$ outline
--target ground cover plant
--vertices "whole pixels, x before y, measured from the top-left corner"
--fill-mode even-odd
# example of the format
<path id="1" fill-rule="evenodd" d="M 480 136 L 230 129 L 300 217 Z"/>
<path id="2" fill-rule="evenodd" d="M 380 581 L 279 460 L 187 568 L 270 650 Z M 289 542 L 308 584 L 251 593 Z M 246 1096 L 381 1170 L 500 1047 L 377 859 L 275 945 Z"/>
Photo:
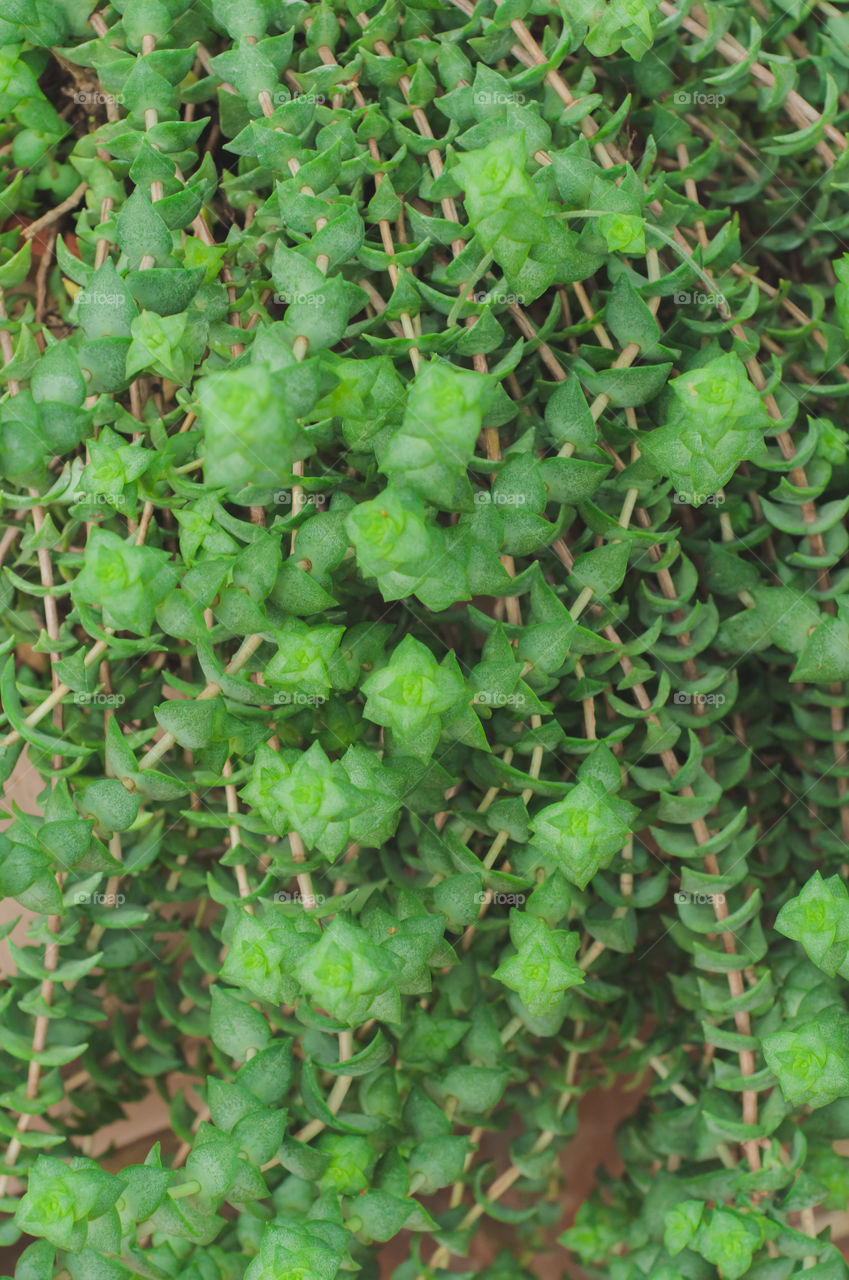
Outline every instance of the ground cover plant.
<path id="1" fill-rule="evenodd" d="M 849 444 L 848 14 L 825 0 L 698 4 L 658 0 L 420 0 L 365 5 L 281 0 L 6 0 L 0 20 L 0 341 L 3 361 L 0 409 L 0 758 L 10 820 L 0 836 L 0 890 L 16 905 L 5 931 L 13 968 L 0 989 L 0 1245 L 17 1246 L 16 1280 L 300 1280 L 536 1277 L 542 1253 L 578 1274 L 624 1280 L 843 1278 L 848 1270 L 832 1234 L 849 1195 L 849 1169 L 835 1142 L 849 1138 L 849 727 Z M 617 1137 L 625 1173 L 607 1174 L 564 1232 L 562 1165 L 585 1093 L 618 1080 L 643 1092 Z M 173 1135 L 134 1165 L 92 1158 L 92 1140 L 152 1088 L 169 1101 Z M 16 788 L 35 770 L 42 782 L 37 815 L 15 805 Z"/>

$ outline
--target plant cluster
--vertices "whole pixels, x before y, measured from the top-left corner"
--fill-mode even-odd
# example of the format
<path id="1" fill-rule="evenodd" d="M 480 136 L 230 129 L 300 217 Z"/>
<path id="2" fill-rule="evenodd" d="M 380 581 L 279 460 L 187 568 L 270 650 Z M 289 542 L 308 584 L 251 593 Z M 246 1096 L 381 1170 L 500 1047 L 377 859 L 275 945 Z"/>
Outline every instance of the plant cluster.
<path id="1" fill-rule="evenodd" d="M 849 697 L 849 467 L 844 406 L 849 387 L 848 15 L 828 0 L 568 0 L 112 0 L 7 0 L 0 18 L 0 381 L 0 764 L 11 817 L 0 837 L 0 888 L 26 923 L 4 929 L 15 972 L 0 988 L 0 1244 L 20 1246 L 15 1280 L 376 1280 L 393 1241 L 393 1280 L 528 1280 L 546 1249 L 610 1280 L 846 1280 L 830 1225 L 849 1195 L 849 1167 L 833 1143 L 849 1137 Z M 625 1174 L 607 1175 L 561 1236 L 561 1165 L 583 1094 L 619 1079 L 642 1084 L 644 1097 L 618 1134 Z M 129 1168 L 90 1154 L 100 1132 L 153 1087 L 169 1104 L 173 1135 Z M 34 770 L 43 781 L 36 815 L 14 805 L 15 787 Z M 493 1220 L 504 1249 L 478 1252 Z"/>

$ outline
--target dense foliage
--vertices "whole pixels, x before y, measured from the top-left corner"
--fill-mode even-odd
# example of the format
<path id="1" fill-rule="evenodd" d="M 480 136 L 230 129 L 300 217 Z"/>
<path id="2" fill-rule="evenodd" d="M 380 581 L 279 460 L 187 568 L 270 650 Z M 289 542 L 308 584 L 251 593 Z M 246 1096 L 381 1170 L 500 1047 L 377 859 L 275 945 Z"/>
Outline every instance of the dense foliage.
<path id="1" fill-rule="evenodd" d="M 0 999 L 1 1244 L 21 1243 L 16 1280 L 315 1280 L 378 1275 L 383 1245 L 401 1235 L 400 1280 L 451 1274 L 522 1280 L 560 1231 L 561 1166 L 582 1094 L 619 1076 L 645 1093 L 618 1136 L 626 1173 L 607 1176 L 559 1242 L 589 1275 L 622 1280 L 845 1278 L 828 1222 L 847 1202 L 849 1167 L 832 1144 L 849 1136 L 849 726 L 849 468 L 844 408 L 849 382 L 848 14 L 825 0 L 698 4 L 668 0 L 377 0 L 113 0 L 5 0 L 0 20 L 2 380 L 0 443 L 2 779 L 42 778 L 38 816 L 14 807 L 0 843 L 0 888 L 26 919 Z M 169 1100 L 174 1139 L 118 1173 L 89 1156 L 90 1140 L 153 1086 Z M 464 1261 L 491 1219 L 511 1243 L 484 1272 Z"/>

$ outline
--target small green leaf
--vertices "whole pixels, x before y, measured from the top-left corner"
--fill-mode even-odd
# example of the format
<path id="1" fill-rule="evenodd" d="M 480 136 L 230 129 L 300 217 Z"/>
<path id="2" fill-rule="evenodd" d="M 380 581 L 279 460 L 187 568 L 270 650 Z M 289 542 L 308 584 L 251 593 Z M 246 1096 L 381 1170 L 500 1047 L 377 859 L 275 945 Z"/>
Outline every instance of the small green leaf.
<path id="1" fill-rule="evenodd" d="M 211 988 L 211 1001 L 210 1030 L 213 1041 L 222 1051 L 238 1061 L 245 1061 L 247 1050 L 252 1048 L 258 1050 L 265 1048 L 271 1038 L 268 1026 L 262 1015 L 245 1002 L 230 994 L 222 987 L 216 985 Z"/>

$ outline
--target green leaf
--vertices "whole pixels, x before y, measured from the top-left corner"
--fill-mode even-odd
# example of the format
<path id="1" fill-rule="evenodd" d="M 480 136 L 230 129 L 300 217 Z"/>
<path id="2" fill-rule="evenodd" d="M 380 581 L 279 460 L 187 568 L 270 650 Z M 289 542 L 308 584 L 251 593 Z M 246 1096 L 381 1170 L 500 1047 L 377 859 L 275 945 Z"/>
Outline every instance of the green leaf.
<path id="1" fill-rule="evenodd" d="M 594 778 L 589 778 L 575 785 L 565 799 L 543 809 L 530 821 L 535 843 L 550 856 L 569 881 L 583 890 L 599 869 L 607 865 L 628 839 L 637 811 L 630 803 L 609 795 L 603 785 Z"/>
<path id="2" fill-rule="evenodd" d="M 729 1280 L 737 1280 L 749 1270 L 753 1255 L 762 1242 L 763 1233 L 754 1215 L 746 1215 L 724 1208 L 716 1208 L 711 1214 L 709 1220 L 700 1226 L 694 1248 L 708 1261 L 714 1263 Z"/>
<path id="3" fill-rule="evenodd" d="M 465 472 L 481 428 L 482 414 L 489 385 L 482 374 L 454 369 L 446 364 L 431 362 L 420 366 L 409 392 L 403 420 L 379 458 L 381 469 L 392 484 L 407 486 L 417 491 L 428 501 L 441 508 L 456 509 L 456 504 L 471 500 L 471 489 Z"/>
<path id="4" fill-rule="evenodd" d="M 560 1004 L 565 990 L 584 981 L 583 971 L 574 960 L 581 942 L 579 934 L 552 931 L 539 919 L 534 919 L 512 909 L 510 915 L 511 940 L 516 948 L 516 954 L 500 964 L 493 974 L 494 978 L 516 991 L 530 1014 L 535 1017 L 553 1012 Z"/>
<path id="5" fill-rule="evenodd" d="M 289 1040 L 275 1040 L 244 1064 L 237 1075 L 237 1084 L 248 1090 L 262 1103 L 269 1106 L 279 1103 L 287 1094 L 293 1071 L 292 1044 Z"/>
<path id="6" fill-rule="evenodd" d="M 407 1223 L 413 1213 L 418 1207 L 415 1201 L 395 1196 L 384 1190 L 370 1190 L 355 1200 L 348 1215 L 348 1224 L 352 1231 L 367 1242 L 373 1241 L 384 1242 L 392 1239 Z"/>
<path id="7" fill-rule="evenodd" d="M 31 261 L 31 240 L 26 240 L 20 249 L 5 261 L 0 267 L 0 288 L 5 289 L 15 288 L 26 278 L 29 273 Z"/>
<path id="8" fill-rule="evenodd" d="M 112 262 L 108 257 L 92 276 L 88 285 L 79 292 L 76 299 L 77 317 L 88 339 L 114 338 L 131 338 L 131 325 L 138 315 L 138 310 L 126 282 L 118 274 Z"/>
<path id="9" fill-rule="evenodd" d="M 238 495 L 249 486 L 276 488 L 291 474 L 293 463 L 307 455 L 310 449 L 299 430 L 295 415 L 286 412 L 286 371 L 275 373 L 265 364 L 215 373 L 201 381 L 198 388 L 199 416 L 204 432 L 206 454 L 204 472 L 208 486 L 224 488 L 229 495 Z"/>
<path id="10" fill-rule="evenodd" d="M 456 706 L 465 695 L 465 686 L 456 664 L 449 655 L 439 665 L 429 650 L 409 634 L 394 651 L 388 664 L 368 677 L 361 687 L 366 697 L 365 716 L 374 722 L 390 727 L 407 753 L 425 758 L 431 754 L 439 737 L 444 713 Z"/>
<path id="11" fill-rule="evenodd" d="M 31 392 L 36 403 L 53 402 L 79 407 L 83 404 L 86 392 L 85 382 L 80 371 L 78 359 L 73 351 L 67 343 L 58 343 L 46 350 L 33 371 L 31 381 Z"/>
<path id="12" fill-rule="evenodd" d="M 792 1029 L 781 1030 L 763 1038 L 763 1050 L 767 1064 L 778 1079 L 783 1095 L 792 1106 L 805 1104 L 811 1107 L 821 1107 L 837 1098 L 849 1096 L 849 1068 L 847 1054 L 849 1043 L 849 1015 L 840 1009 Z"/>
<path id="13" fill-rule="evenodd" d="M 238 1061 L 245 1061 L 247 1049 L 261 1050 L 266 1047 L 271 1037 L 268 1026 L 263 1016 L 248 1004 L 227 992 L 224 988 L 214 985 L 211 989 L 210 1033 L 214 1042 L 222 1051 Z"/>
<path id="14" fill-rule="evenodd" d="M 361 1021 L 375 998 L 393 987 L 397 968 L 384 953 L 370 942 L 364 930 L 335 916 L 320 940 L 302 957 L 297 966 L 296 975 L 315 1006 L 326 1009 L 333 1017 L 351 1026 Z"/>
<path id="15" fill-rule="evenodd" d="M 93 529 L 87 541 L 83 566 L 70 587 L 74 601 L 102 607 L 104 623 L 140 635 L 149 634 L 154 617 L 155 604 L 164 597 L 174 580 L 173 570 L 165 566 L 169 556 L 163 551 L 126 543 L 117 534 L 101 529 Z"/>
<path id="16" fill-rule="evenodd" d="M 609 543 L 601 547 L 583 553 L 577 557 L 572 568 L 571 577 L 576 586 L 582 590 L 589 588 L 597 595 L 606 596 L 610 595 L 622 584 L 627 570 L 629 555 L 628 543 L 623 541 Z"/>
<path id="17" fill-rule="evenodd" d="M 650 459 L 660 472 L 672 480 L 680 499 L 692 506 L 700 506 L 728 481 L 742 461 L 756 457 L 764 448 L 763 432 L 770 420 L 759 395 L 749 381 L 744 367 L 738 357 L 727 353 L 670 381 L 670 388 L 673 394 L 665 424 L 641 440 L 641 452 Z"/>
<path id="18" fill-rule="evenodd" d="M 127 256 L 131 269 L 138 269 L 143 258 L 149 256 L 160 265 L 172 252 L 172 235 L 164 221 L 156 211 L 149 198 L 137 187 L 125 204 L 117 220 L 117 233 L 119 246 Z"/>
<path id="19" fill-rule="evenodd" d="M 145 270 L 130 271 L 125 278 L 125 283 L 136 303 L 144 310 L 153 312 L 161 316 L 169 316 L 185 311 L 198 291 L 205 273 L 202 267 L 193 269 L 162 267 L 152 267 Z"/>
<path id="20" fill-rule="evenodd" d="M 216 700 L 192 700 L 182 701 L 174 700 L 162 704 L 154 709 L 157 722 L 166 732 L 172 734 L 180 746 L 195 751 L 209 746 L 213 738 L 216 707 Z"/>
<path id="21" fill-rule="evenodd" d="M 849 678 L 849 626 L 842 618 L 825 618 L 809 635 L 790 677 L 794 680 L 815 683 L 829 683 Z"/>
<path id="22" fill-rule="evenodd" d="M 775 919 L 775 928 L 785 936 L 801 943 L 810 959 L 832 977 L 845 967 L 849 973 L 849 892 L 844 881 L 834 874 L 825 881 L 817 870 L 799 893 L 784 904 Z"/>
<path id="23" fill-rule="evenodd" d="M 685 1200 L 664 1214 L 664 1245 L 668 1253 L 674 1256 L 690 1244 L 700 1224 L 704 1206 L 702 1201 L 695 1200 Z"/>
<path id="24" fill-rule="evenodd" d="M 138 814 L 140 806 L 140 797 L 136 794 L 128 792 L 121 782 L 115 779 L 103 779 L 90 785 L 86 790 L 81 804 L 84 811 L 92 815 L 100 825 L 111 831 L 124 831 L 133 825 Z"/>

